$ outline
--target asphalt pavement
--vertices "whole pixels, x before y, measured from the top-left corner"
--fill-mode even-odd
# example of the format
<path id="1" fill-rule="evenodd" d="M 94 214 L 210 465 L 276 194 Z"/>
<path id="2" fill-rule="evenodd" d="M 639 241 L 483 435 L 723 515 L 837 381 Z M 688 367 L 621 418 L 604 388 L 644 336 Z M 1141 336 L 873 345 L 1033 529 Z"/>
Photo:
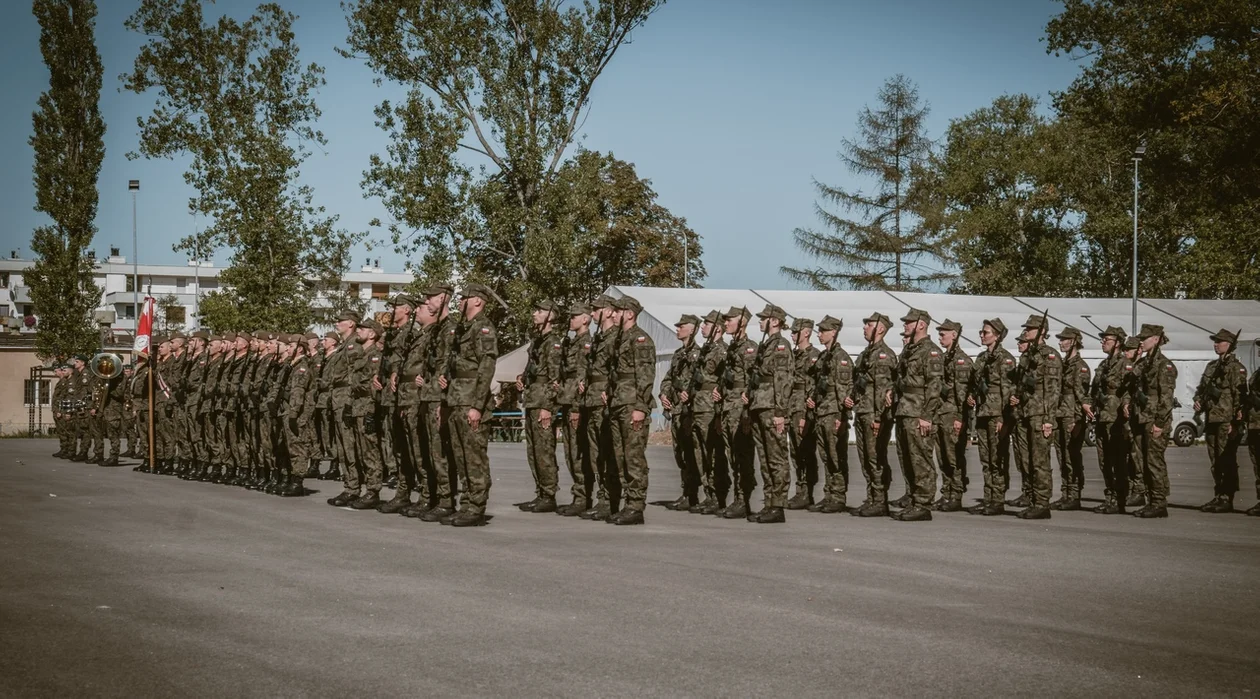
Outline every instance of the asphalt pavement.
<path id="1" fill-rule="evenodd" d="M 1260 518 L 1204 514 L 1192 509 L 1212 496 L 1204 448 L 1169 449 L 1174 509 L 1165 521 L 1074 512 L 1035 522 L 953 513 L 922 523 L 790 512 L 784 525 L 759 525 L 648 508 L 646 525 L 633 528 L 518 511 L 510 504 L 533 496 L 523 445 L 492 444 L 491 525 L 465 530 L 325 505 L 338 486 L 317 480 L 313 497 L 285 499 L 240 489 L 52 459 L 53 440 L 1 440 L 0 450 L 0 695 L 12 697 L 453 696 L 1024 696 L 1255 695 L 1260 685 Z M 676 498 L 679 480 L 669 448 L 651 447 L 651 501 Z M 1241 507 L 1254 503 L 1251 467 L 1243 455 Z M 1102 495 L 1093 453 L 1087 453 L 1088 498 Z M 854 466 L 853 502 L 861 499 L 861 472 Z M 971 497 L 981 492 L 973 450 Z"/>

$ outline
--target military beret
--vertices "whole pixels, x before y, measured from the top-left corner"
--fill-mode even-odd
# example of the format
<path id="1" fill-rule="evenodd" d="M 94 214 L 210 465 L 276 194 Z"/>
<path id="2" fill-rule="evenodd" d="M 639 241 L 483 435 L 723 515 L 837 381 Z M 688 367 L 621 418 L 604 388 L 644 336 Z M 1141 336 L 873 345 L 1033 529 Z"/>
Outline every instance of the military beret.
<path id="1" fill-rule="evenodd" d="M 480 298 L 488 303 L 494 300 L 494 295 L 488 286 L 478 283 L 469 283 L 462 288 L 460 294 L 464 298 L 469 298 L 473 297 Z"/>
<path id="2" fill-rule="evenodd" d="M 717 309 L 713 309 L 703 317 L 704 322 L 715 324 L 722 322 L 722 314 Z"/>
<path id="3" fill-rule="evenodd" d="M 589 315 L 592 313 L 591 305 L 580 302 L 576 302 L 571 304 L 568 310 L 568 316 Z"/>
<path id="4" fill-rule="evenodd" d="M 731 306 L 727 312 L 722 316 L 725 318 L 734 318 L 739 317 L 747 320 L 751 318 L 751 314 L 746 307 L 737 307 Z"/>
<path id="5" fill-rule="evenodd" d="M 675 325 L 676 328 L 686 324 L 690 324 L 698 327 L 701 322 L 699 318 L 692 314 L 682 314 L 679 320 Z"/>
<path id="6" fill-rule="evenodd" d="M 774 304 L 767 303 L 763 310 L 756 315 L 760 318 L 771 318 L 778 319 L 781 323 L 786 321 L 786 312 L 780 307 Z"/>
<path id="7" fill-rule="evenodd" d="M 405 293 L 398 293 L 393 299 L 392 304 L 395 306 L 403 306 L 414 307 L 418 305 L 415 298 Z"/>
<path id="8" fill-rule="evenodd" d="M 615 307 L 621 310 L 629 311 L 633 312 L 637 315 L 642 311 L 642 307 L 639 301 L 633 297 L 627 295 L 617 299 L 616 305 Z"/>
<path id="9" fill-rule="evenodd" d="M 1227 342 L 1232 344 L 1236 343 L 1238 338 L 1236 333 L 1227 329 L 1222 329 L 1209 337 L 1214 342 Z"/>
<path id="10" fill-rule="evenodd" d="M 1143 324 L 1138 335 L 1139 339 L 1145 339 L 1156 336 L 1162 336 L 1164 333 L 1164 328 L 1162 325 L 1152 324 Z"/>
<path id="11" fill-rule="evenodd" d="M 1055 336 L 1061 340 L 1073 340 L 1079 342 L 1082 340 L 1082 334 L 1080 330 L 1072 326 L 1068 326 Z"/>
<path id="12" fill-rule="evenodd" d="M 941 324 L 937 326 L 937 331 L 952 331 L 961 334 L 963 330 L 963 326 L 961 324 L 946 318 Z"/>
<path id="13" fill-rule="evenodd" d="M 446 284 L 431 284 L 425 288 L 422 292 L 425 298 L 436 296 L 441 294 L 445 294 L 449 296 L 453 295 L 455 289 L 451 286 Z"/>
<path id="14" fill-rule="evenodd" d="M 886 315 L 876 312 L 864 319 L 863 323 L 871 323 L 873 322 L 882 324 L 886 329 L 890 329 L 892 326 L 892 322 Z"/>
<path id="15" fill-rule="evenodd" d="M 813 329 L 815 326 L 814 320 L 807 318 L 795 318 L 791 326 L 791 333 L 797 333 L 804 329 Z"/>
<path id="16" fill-rule="evenodd" d="M 842 329 L 843 325 L 843 320 L 827 315 L 825 315 L 818 323 L 817 328 L 820 332 L 827 331 L 838 331 Z"/>
<path id="17" fill-rule="evenodd" d="M 371 318 L 358 322 L 358 328 L 366 328 L 372 330 L 379 336 L 384 333 L 384 329 L 379 322 Z"/>
<path id="18" fill-rule="evenodd" d="M 1003 321 L 999 318 L 995 318 L 991 319 L 986 319 L 983 321 L 983 325 L 988 326 L 996 332 L 1000 339 L 1004 339 L 1008 335 L 1008 330 Z"/>
<path id="19" fill-rule="evenodd" d="M 1141 346 L 1141 342 L 1137 336 L 1128 336 L 1123 343 L 1123 350 L 1138 350 Z"/>
<path id="20" fill-rule="evenodd" d="M 1026 329 L 1041 329 L 1043 325 L 1043 316 L 1035 313 L 1030 315 L 1023 325 L 1022 327 Z"/>
<path id="21" fill-rule="evenodd" d="M 1124 329 L 1117 326 L 1109 326 L 1099 334 L 1099 339 L 1104 339 L 1107 337 L 1113 337 L 1122 342 L 1128 336 Z"/>
<path id="22" fill-rule="evenodd" d="M 533 309 L 546 311 L 550 313 L 558 313 L 562 311 L 562 307 L 557 304 L 553 301 L 547 299 L 543 299 L 536 302 L 533 307 Z"/>
<path id="23" fill-rule="evenodd" d="M 357 324 L 360 319 L 360 316 L 353 312 L 347 311 L 342 313 L 337 316 L 337 322 L 349 321 L 353 321 Z"/>
<path id="24" fill-rule="evenodd" d="M 931 323 L 931 317 L 929 313 L 920 309 L 911 308 L 901 319 L 901 323 L 909 323 L 922 321 L 927 323 Z"/>
<path id="25" fill-rule="evenodd" d="M 614 307 L 614 299 L 606 294 L 600 294 L 590 304 L 592 308 L 597 309 Z"/>

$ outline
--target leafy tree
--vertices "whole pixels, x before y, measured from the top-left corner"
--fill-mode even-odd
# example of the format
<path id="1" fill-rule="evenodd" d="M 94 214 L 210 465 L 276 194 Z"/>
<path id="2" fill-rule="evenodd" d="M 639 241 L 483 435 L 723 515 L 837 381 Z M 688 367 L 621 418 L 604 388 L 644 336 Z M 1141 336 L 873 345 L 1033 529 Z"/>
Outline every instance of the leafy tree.
<path id="1" fill-rule="evenodd" d="M 336 219 L 314 204 L 312 189 L 298 182 L 299 167 L 309 155 L 309 145 L 322 146 L 327 141 L 313 126 L 320 113 L 313 94 L 324 85 L 323 69 L 316 64 L 301 65 L 292 27 L 298 17 L 273 3 L 264 3 L 244 22 L 226 16 L 211 24 L 204 22 L 200 0 L 143 0 L 125 26 L 147 37 L 131 72 L 122 76 L 125 89 L 138 93 L 157 90 L 157 103 L 151 115 L 138 119 L 140 148 L 128 157 L 168 158 L 188 157 L 191 163 L 184 180 L 198 191 L 189 208 L 214 223 L 174 248 L 205 255 L 222 248 L 231 249 L 230 266 L 221 274 L 222 289 L 205 296 L 199 307 L 203 325 L 216 330 L 267 328 L 293 332 L 303 330 L 321 315 L 313 302 L 322 291 L 337 288 L 354 237 L 335 227 Z"/>
<path id="2" fill-rule="evenodd" d="M 91 317 L 100 300 L 101 289 L 93 281 L 94 261 L 86 256 L 96 230 L 94 222 L 98 201 L 97 180 L 104 154 L 103 138 L 105 127 L 98 108 L 103 70 L 94 35 L 96 7 L 92 0 L 35 0 L 32 8 L 40 26 L 40 48 L 50 75 L 50 88 L 39 97 L 33 117 L 34 132 L 29 141 L 35 152 L 34 177 L 37 210 L 46 213 L 53 222 L 33 231 L 31 247 L 37 258 L 25 276 L 40 321 L 35 350 L 41 359 L 61 358 L 95 349 L 99 338 Z"/>
<path id="3" fill-rule="evenodd" d="M 1260 23 L 1260 6 L 1251 0 L 1202 0 L 1174 5 L 1114 0 L 1063 0 L 1063 11 L 1047 25 L 1047 51 L 1087 60 L 1068 90 L 1054 96 L 1060 116 L 1105 149 L 1108 161 L 1098 166 L 1128 181 L 1131 202 L 1133 148 L 1144 142 L 1149 147 L 1141 164 L 1142 188 L 1139 243 L 1140 281 L 1143 294 L 1170 295 L 1181 289 L 1192 297 L 1256 297 L 1260 292 L 1260 238 L 1249 234 L 1260 211 L 1260 100 L 1260 69 L 1257 65 L 1256 33 Z M 1103 189 L 1085 189 L 1082 201 L 1090 218 L 1114 219 L 1114 205 L 1089 198 Z M 1128 277 L 1121 269 L 1100 269 L 1106 279 Z M 1127 267 L 1132 259 L 1115 257 L 1110 264 Z M 1119 181 L 1108 194 L 1121 195 Z"/>
<path id="4" fill-rule="evenodd" d="M 874 192 L 849 191 L 814 181 L 820 200 L 815 207 L 823 229 L 797 228 L 793 234 L 797 247 L 821 263 L 815 268 L 781 267 L 786 276 L 823 290 L 846 286 L 860 289 L 915 290 L 939 284 L 951 276 L 942 270 L 948 255 L 932 227 L 924 226 L 918 212 L 924 192 L 915 185 L 932 147 L 923 126 L 930 109 L 920 101 L 916 86 L 902 74 L 889 79 L 878 93 L 879 108 L 864 107 L 858 118 L 859 139 L 845 140 L 839 156 L 853 173 L 877 179 Z M 863 219 L 857 220 L 842 217 L 847 212 L 857 212 Z M 841 214 L 830 212 L 825 205 L 839 206 Z"/>
<path id="5" fill-rule="evenodd" d="M 156 316 L 155 323 L 157 332 L 164 334 L 169 334 L 174 331 L 183 329 L 185 322 L 185 310 L 176 294 L 168 294 L 155 300 L 155 310 Z"/>
<path id="6" fill-rule="evenodd" d="M 345 4 L 350 32 L 343 55 L 362 58 L 377 74 L 410 90 L 402 103 L 383 102 L 376 110 L 377 125 L 390 136 L 386 155 L 372 155 L 363 181 L 367 196 L 380 197 L 393 220 L 387 225 L 390 238 L 400 254 L 423 256 L 416 270 L 422 278 L 449 280 L 476 279 L 487 282 L 509 301 L 519 321 L 532 300 L 552 295 L 556 258 L 575 259 L 570 243 L 546 228 L 548 215 L 541 204 L 565 199 L 565 191 L 552 192 L 588 106 L 594 84 L 629 37 L 662 4 L 662 0 L 603 0 L 574 5 L 555 0 L 458 0 L 450 2 L 398 0 L 359 0 Z M 481 163 L 476 168 L 460 159 L 461 153 Z"/>

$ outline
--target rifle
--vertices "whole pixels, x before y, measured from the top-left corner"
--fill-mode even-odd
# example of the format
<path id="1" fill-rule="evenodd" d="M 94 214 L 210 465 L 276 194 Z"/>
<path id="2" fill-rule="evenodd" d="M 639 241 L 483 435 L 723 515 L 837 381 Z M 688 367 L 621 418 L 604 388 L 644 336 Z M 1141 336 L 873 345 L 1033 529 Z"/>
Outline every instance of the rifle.
<path id="1" fill-rule="evenodd" d="M 462 336 L 466 330 L 464 317 L 461 315 L 459 320 L 448 352 L 447 363 L 444 376 L 449 387 L 455 376 L 456 372 L 457 357 L 460 351 L 460 344 Z"/>

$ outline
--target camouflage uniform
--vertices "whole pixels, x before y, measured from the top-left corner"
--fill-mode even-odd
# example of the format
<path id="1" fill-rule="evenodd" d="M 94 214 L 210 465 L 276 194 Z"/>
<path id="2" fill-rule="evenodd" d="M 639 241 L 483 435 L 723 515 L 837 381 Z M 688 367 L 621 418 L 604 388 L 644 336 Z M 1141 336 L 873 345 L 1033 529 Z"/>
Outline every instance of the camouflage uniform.
<path id="1" fill-rule="evenodd" d="M 942 378 L 944 371 L 942 350 L 925 334 L 921 338 L 906 345 L 899 359 L 895 383 L 898 448 L 899 460 L 914 506 L 908 507 L 902 515 L 909 517 L 917 512 L 914 508 L 928 508 L 932 503 L 936 492 L 937 473 L 933 455 L 935 440 L 935 421 L 941 411 Z M 903 323 L 921 322 L 930 323 L 930 315 L 923 310 L 911 309 L 902 319 Z M 930 423 L 925 435 L 920 421 Z"/>
<path id="2" fill-rule="evenodd" d="M 593 345 L 593 338 L 588 331 L 564 339 L 563 355 L 560 388 L 557 398 L 557 405 L 563 413 L 562 431 L 565 457 L 572 484 L 571 489 L 573 514 L 577 514 L 589 507 L 593 480 L 592 465 L 589 459 L 588 437 L 585 426 L 590 412 L 582 407 L 578 384 L 585 375 L 589 354 Z M 569 309 L 569 315 L 589 315 L 590 309 L 584 305 L 576 305 Z"/>
<path id="3" fill-rule="evenodd" d="M 1141 466 L 1147 492 L 1148 506 L 1134 514 L 1140 516 L 1166 516 L 1166 508 L 1169 491 L 1169 484 L 1165 454 L 1172 427 L 1173 402 L 1178 372 L 1174 364 L 1163 355 L 1160 346 L 1156 346 L 1139 360 L 1136 370 L 1138 377 L 1138 389 L 1133 396 L 1136 412 L 1137 429 L 1134 434 L 1141 460 Z M 1163 326 L 1144 324 L 1139 339 L 1163 336 Z M 1160 434 L 1155 434 L 1155 428 L 1160 428 Z"/>
<path id="4" fill-rule="evenodd" d="M 59 377 L 52 390 L 51 403 L 54 416 L 54 424 L 59 443 L 59 450 L 55 455 L 68 458 L 74 454 L 71 446 L 71 430 L 69 429 L 70 419 L 66 402 L 70 383 L 68 374 Z M 56 369 L 62 370 L 60 366 Z"/>
<path id="5" fill-rule="evenodd" d="M 380 448 L 381 430 L 377 418 L 377 392 L 372 385 L 373 379 L 379 376 L 382 355 L 379 343 L 374 341 L 370 347 L 359 344 L 362 349 L 351 369 L 349 379 L 352 400 L 351 405 L 352 430 L 354 438 L 356 459 L 351 465 L 362 469 L 362 485 L 367 496 L 377 495 L 382 487 L 383 477 L 382 453 Z M 357 479 L 349 479 L 346 486 L 354 491 L 360 484 Z M 353 472 L 356 468 L 348 468 L 347 472 Z M 363 321 L 374 325 L 376 321 Z"/>
<path id="6" fill-rule="evenodd" d="M 449 373 L 456 359 L 453 354 L 461 335 L 461 319 L 456 315 L 449 315 L 433 325 L 425 346 L 426 362 L 424 368 L 425 383 L 419 390 L 422 440 L 427 449 L 427 459 L 437 508 L 454 511 L 460 480 L 458 467 L 453 455 L 455 430 L 467 425 L 455 426 L 454 421 L 461 418 L 451 412 L 451 404 L 444 402 L 447 390 L 442 389 L 438 379 Z"/>
<path id="7" fill-rule="evenodd" d="M 636 325 L 622 330 L 614 355 L 612 381 L 608 396 L 613 453 L 624 500 L 622 515 L 644 512 L 649 478 L 649 470 L 646 454 L 647 441 L 651 425 L 651 412 L 657 403 L 652 394 L 655 382 L 656 348 L 650 336 L 640 327 Z M 642 308 L 633 297 L 624 296 L 617 300 L 617 308 L 638 313 Z M 643 419 L 635 424 L 632 413 L 637 411 L 643 413 Z"/>
<path id="8" fill-rule="evenodd" d="M 807 399 L 811 397 L 816 381 L 814 376 L 820 351 L 808 342 L 804 347 L 794 347 L 793 352 L 794 367 L 789 425 L 790 445 L 795 468 L 796 491 L 788 507 L 805 508 L 814 501 L 813 492 L 818 480 L 818 443 L 814 420 L 815 412 L 807 408 Z M 794 339 L 803 330 L 813 330 L 814 324 L 810 318 L 796 318 L 790 331 Z"/>
<path id="9" fill-rule="evenodd" d="M 1046 435 L 1043 424 L 1053 425 L 1059 408 L 1063 375 L 1062 361 L 1058 351 L 1038 342 L 1033 342 L 1020 360 L 1026 362 L 1018 390 L 1019 400 L 1020 430 L 1024 434 L 1027 451 L 1027 468 L 1030 478 L 1031 508 L 1047 508 L 1052 494 L 1053 482 L 1049 460 L 1053 433 Z M 1024 330 L 1041 330 L 1044 336 L 1044 316 L 1032 315 L 1025 323 Z M 1039 510 L 1034 514 L 1041 515 Z"/>
<path id="10" fill-rule="evenodd" d="M 998 334 L 998 340 L 991 350 L 987 348 L 978 355 L 973 365 L 970 396 L 975 405 L 978 450 L 984 484 L 984 495 L 981 509 L 972 508 L 975 513 L 981 513 L 984 505 L 1001 509 L 1004 503 L 1010 479 L 1011 437 L 1015 427 L 1014 412 L 1009 401 L 1014 392 L 1012 373 L 1015 369 L 1015 359 L 1000 343 L 1007 329 L 1000 319 L 988 319 L 983 324 Z"/>
<path id="11" fill-rule="evenodd" d="M 1057 506 L 1075 507 L 1081 497 L 1084 483 L 1083 452 L 1087 421 L 1084 406 L 1088 403 L 1091 381 L 1090 367 L 1079 354 L 1082 335 L 1078 329 L 1069 326 L 1056 336 L 1061 340 L 1071 340 L 1076 343 L 1076 349 L 1069 356 L 1063 357 L 1060 399 L 1056 416 L 1057 420 L 1055 444 L 1061 477 L 1061 500 Z"/>
<path id="12" fill-rule="evenodd" d="M 1238 339 L 1233 332 L 1223 329 L 1210 337 L 1214 342 L 1230 342 L 1231 351 L 1207 364 L 1195 394 L 1195 400 L 1198 404 L 1196 412 L 1205 415 L 1205 437 L 1214 484 L 1214 500 L 1203 507 L 1207 511 L 1232 511 L 1233 499 L 1239 489 L 1237 451 L 1241 443 L 1243 400 L 1246 393 L 1247 381 L 1246 367 L 1236 358 L 1232 348 Z"/>
<path id="13" fill-rule="evenodd" d="M 722 365 L 727 353 L 727 345 L 721 338 L 721 314 L 713 310 L 706 318 L 716 329 L 700 350 L 688 387 L 692 429 L 691 442 L 705 499 L 694 511 L 698 513 L 712 514 L 725 507 L 730 487 L 730 479 L 723 446 L 722 416 L 712 397 L 713 390 L 719 388 L 722 378 Z"/>
<path id="14" fill-rule="evenodd" d="M 967 474 L 966 452 L 970 436 L 969 426 L 971 410 L 967 402 L 973 367 L 973 361 L 962 348 L 962 325 L 947 319 L 936 329 L 955 332 L 957 335 L 952 346 L 943 353 L 940 411 L 935 419 L 937 427 L 935 446 L 941 472 L 941 495 L 943 501 L 960 503 L 970 483 Z M 955 432 L 955 423 L 962 426 Z"/>
<path id="15" fill-rule="evenodd" d="M 484 421 L 475 426 L 468 419 L 469 410 L 478 410 L 485 420 L 492 409 L 491 387 L 498 355 L 497 331 L 484 311 L 475 317 L 460 322 L 451 348 L 451 373 L 444 399 L 449 412 L 451 450 L 462 487 L 460 511 L 479 518 L 484 516 L 491 484 L 487 446 L 487 428 Z M 463 291 L 464 297 L 475 295 L 487 302 L 492 300 L 493 294 L 482 285 L 470 284 Z"/>
<path id="16" fill-rule="evenodd" d="M 593 338 L 584 379 L 583 408 L 586 413 L 586 426 L 588 457 L 597 482 L 594 489 L 597 501 L 595 506 L 583 513 L 584 518 L 589 519 L 609 514 L 604 510 L 610 507 L 614 497 L 620 497 L 616 474 L 616 463 L 612 450 L 612 430 L 609 407 L 603 396 L 610 393 L 610 377 L 621 331 L 618 327 L 614 326 L 599 331 Z M 612 299 L 602 295 L 591 304 L 594 310 L 611 307 Z"/>
<path id="17" fill-rule="evenodd" d="M 1116 349 L 1101 361 L 1094 375 L 1090 393 L 1089 404 L 1094 414 L 1097 457 L 1104 483 L 1104 503 L 1094 510 L 1100 514 L 1113 509 L 1117 513 L 1121 511 L 1128 494 L 1128 466 L 1130 450 L 1130 438 L 1129 423 L 1122 415 L 1122 395 L 1127 377 L 1131 375 L 1133 367 L 1125 357 L 1120 347 L 1126 337 L 1123 329 L 1111 325 L 1100 335 L 1100 339 L 1115 337 L 1117 344 Z"/>
<path id="18" fill-rule="evenodd" d="M 536 498 L 530 511 L 555 512 L 555 495 L 558 488 L 558 465 L 556 459 L 556 421 L 558 417 L 558 388 L 564 355 L 564 328 L 554 324 L 547 333 L 537 335 L 530 344 L 526 366 L 522 377 L 525 438 L 528 464 L 535 482 Z M 549 301 L 542 301 L 536 307 L 558 319 L 561 309 Z M 549 413 L 545 426 L 542 421 L 541 411 Z"/>
<path id="19" fill-rule="evenodd" d="M 840 345 L 837 338 L 832 345 L 821 352 L 814 366 L 812 396 L 815 406 L 812 412 L 816 443 L 820 448 L 825 474 L 822 501 L 809 508 L 813 511 L 844 512 L 846 505 L 849 473 L 848 450 L 849 420 L 844 400 L 852 394 L 854 367 L 852 358 Z M 826 315 L 818 324 L 819 333 L 834 329 L 837 333 L 843 324 L 839 320 Z"/>
<path id="20" fill-rule="evenodd" d="M 693 334 L 672 354 L 670 366 L 661 383 L 660 395 L 672 405 L 669 416 L 671 437 L 675 462 L 680 471 L 680 478 L 683 492 L 680 500 L 675 502 L 672 509 L 682 509 L 684 502 L 687 508 L 699 502 L 700 476 L 694 442 L 694 418 L 689 405 L 681 403 L 680 394 L 688 391 L 700 353 Z M 683 314 L 676 326 L 691 324 L 697 331 L 701 322 L 695 315 Z"/>
<path id="21" fill-rule="evenodd" d="M 289 460 L 290 475 L 299 479 L 303 477 L 309 464 L 311 446 L 308 433 L 303 428 L 310 422 L 316 402 L 316 376 L 308 356 L 300 356 L 289 367 L 288 379 L 278 417 L 285 430 L 285 439 Z"/>
<path id="22" fill-rule="evenodd" d="M 749 369 L 747 395 L 754 440 L 762 475 L 764 504 L 762 520 L 771 515 L 779 515 L 779 511 L 786 506 L 791 470 L 789 450 L 788 421 L 791 413 L 795 363 L 791 344 L 779 331 L 765 336 L 758 346 L 753 366 Z M 783 309 L 772 304 L 768 304 L 758 316 L 762 320 L 775 319 L 785 323 L 786 315 Z M 783 422 L 776 427 L 775 419 Z"/>
<path id="23" fill-rule="evenodd" d="M 891 467 L 888 458 L 888 448 L 893 429 L 893 411 L 885 402 L 885 394 L 893 389 L 898 360 L 896 355 L 881 339 L 871 344 L 860 353 L 856 363 L 853 394 L 857 453 L 866 482 L 866 502 L 876 506 L 886 506 L 888 489 L 891 483 Z M 876 313 L 863 321 L 881 323 L 886 329 L 892 327 L 891 320 L 882 314 Z"/>
<path id="24" fill-rule="evenodd" d="M 746 510 L 751 495 L 756 486 L 753 464 L 755 451 L 751 420 L 747 407 L 741 397 L 747 391 L 750 372 L 757 356 L 757 345 L 741 332 L 738 337 L 732 337 L 722 366 L 721 410 L 723 429 L 722 456 L 728 465 L 729 479 L 733 487 L 732 516 L 742 516 L 740 509 Z M 731 307 L 726 314 L 725 318 L 744 317 L 748 312 L 744 309 Z"/>
<path id="25" fill-rule="evenodd" d="M 425 466 L 426 458 L 423 448 L 419 394 L 421 389 L 415 382 L 417 376 L 422 375 L 425 357 L 425 347 L 434 324 L 423 325 L 412 318 L 399 330 L 392 348 L 392 356 L 389 360 L 389 371 L 395 385 L 393 414 L 397 420 L 397 434 L 395 454 L 398 470 L 395 500 L 410 502 L 411 491 L 419 492 L 419 502 L 427 507 L 429 499 L 429 481 Z M 415 308 L 417 301 L 406 295 L 395 299 L 395 306 L 403 304 Z"/>

